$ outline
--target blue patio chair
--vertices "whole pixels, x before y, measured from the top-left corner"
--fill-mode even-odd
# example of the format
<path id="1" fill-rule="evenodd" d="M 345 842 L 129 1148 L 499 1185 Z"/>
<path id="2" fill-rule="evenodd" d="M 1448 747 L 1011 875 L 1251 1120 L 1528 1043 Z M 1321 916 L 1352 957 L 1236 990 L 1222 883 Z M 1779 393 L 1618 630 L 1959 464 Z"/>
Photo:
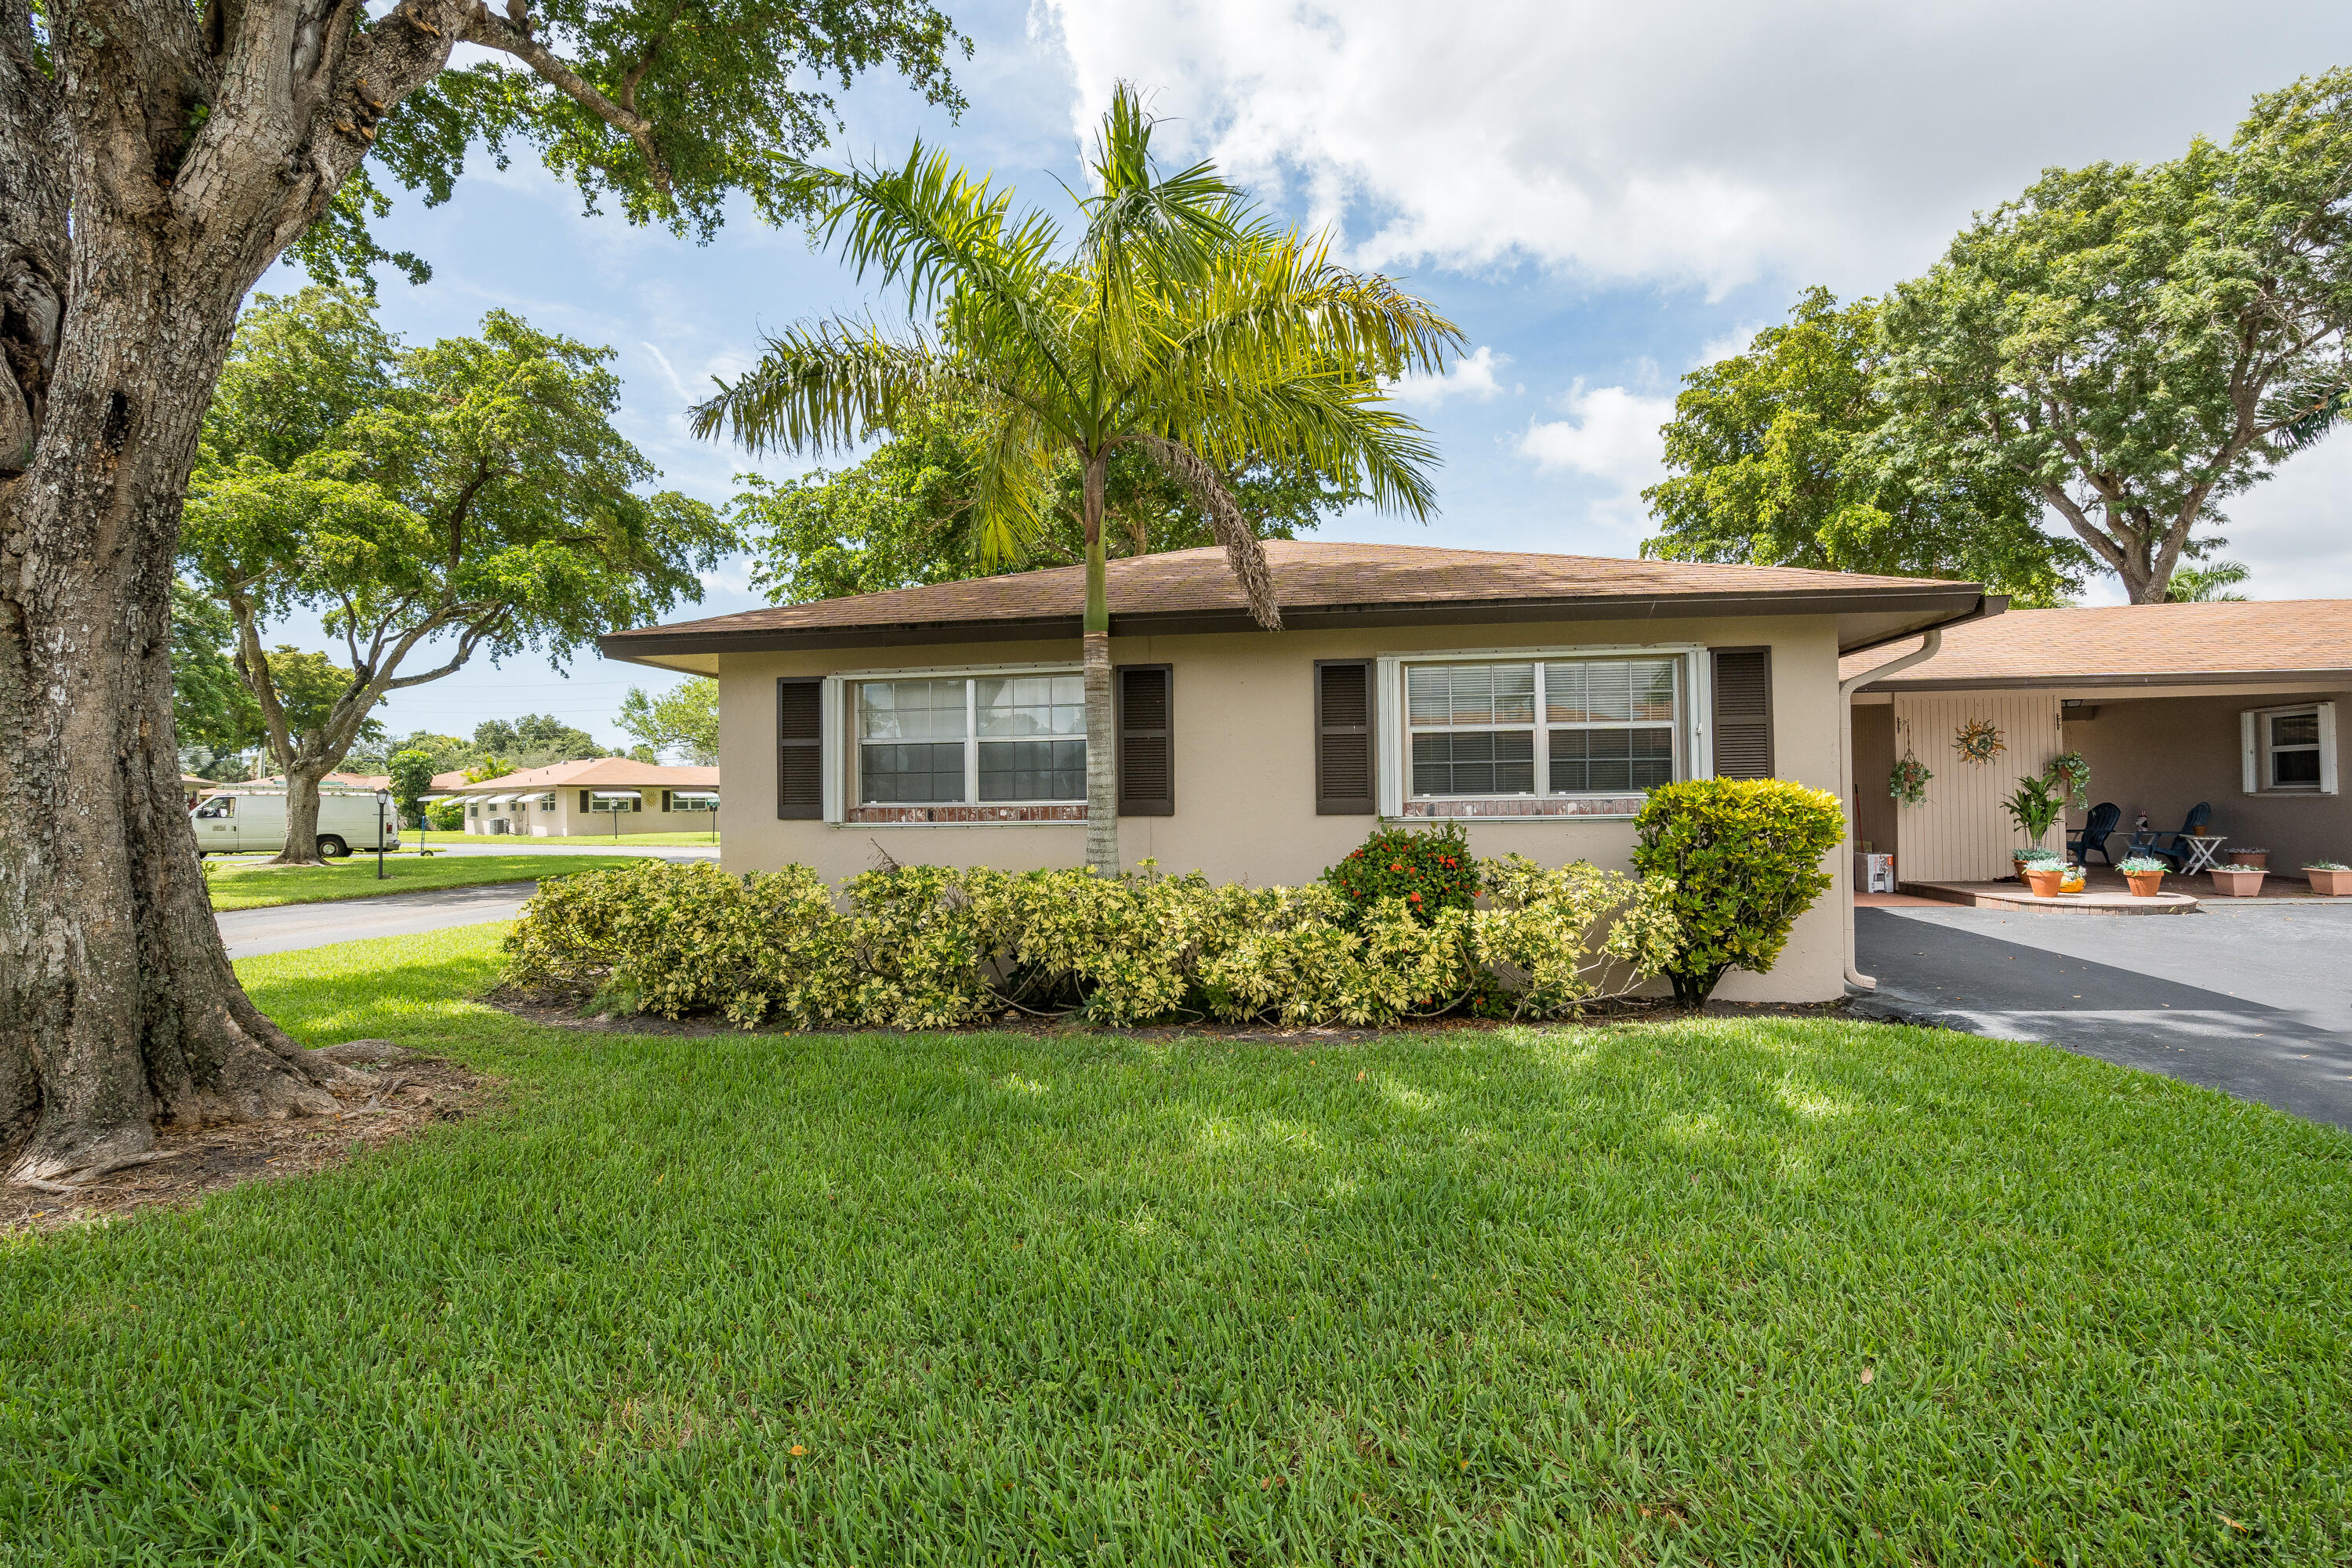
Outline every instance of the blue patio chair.
<path id="1" fill-rule="evenodd" d="M 2076 865 L 2087 867 L 2087 856 L 2095 852 L 2111 868 L 2116 863 L 2108 847 L 2108 839 L 2116 830 L 2120 823 L 2121 808 L 2114 803 L 2100 803 L 2090 809 L 2084 826 L 2067 835 L 2066 847 L 2069 858 Z"/>
<path id="2" fill-rule="evenodd" d="M 2166 859 L 2172 864 L 2177 873 L 2186 863 L 2189 851 L 2180 843 L 2197 829 L 2210 825 L 2213 810 L 2209 803 L 2200 802 L 2189 814 L 2180 830 L 2171 833 L 2141 832 L 2133 835 L 2128 847 L 2133 854 L 2144 853 Z"/>

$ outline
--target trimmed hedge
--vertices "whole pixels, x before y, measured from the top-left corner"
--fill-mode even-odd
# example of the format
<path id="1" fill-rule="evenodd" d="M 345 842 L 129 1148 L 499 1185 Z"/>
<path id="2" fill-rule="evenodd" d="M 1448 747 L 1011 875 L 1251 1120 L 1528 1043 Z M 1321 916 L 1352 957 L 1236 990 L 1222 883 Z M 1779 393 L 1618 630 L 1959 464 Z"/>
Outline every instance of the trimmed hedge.
<path id="1" fill-rule="evenodd" d="M 1678 1003 L 1701 1005 L 1730 968 L 1766 973 L 1779 959 L 1794 921 L 1834 882 L 1821 860 L 1844 838 L 1843 812 L 1836 795 L 1781 780 L 1705 779 L 1668 784 L 1653 790 L 1636 819 L 1635 866 L 1644 876 L 1672 888 L 1668 900 L 1681 933 L 1679 949 L 1664 967 Z"/>
<path id="2" fill-rule="evenodd" d="M 1109 1026 L 1202 1017 L 1363 1026 L 1453 1011 L 1475 998 L 1504 998 L 1500 1011 L 1519 1018 L 1559 1016 L 1654 978 L 1678 943 L 1668 888 L 1579 863 L 1549 870 L 1517 856 L 1478 864 L 1489 909 L 1442 908 L 1425 923 L 1396 895 L 1353 909 L 1333 887 L 1257 888 L 1150 872 L 1106 879 L 1078 869 L 1019 873 L 916 866 L 850 878 L 840 907 L 824 880 L 803 866 L 734 878 L 709 864 L 646 863 L 549 882 L 527 906 L 506 943 L 509 984 L 591 988 L 608 1012 L 719 1016 L 735 1024 L 933 1029 L 992 1022 L 1011 1010 L 1074 1015 Z"/>

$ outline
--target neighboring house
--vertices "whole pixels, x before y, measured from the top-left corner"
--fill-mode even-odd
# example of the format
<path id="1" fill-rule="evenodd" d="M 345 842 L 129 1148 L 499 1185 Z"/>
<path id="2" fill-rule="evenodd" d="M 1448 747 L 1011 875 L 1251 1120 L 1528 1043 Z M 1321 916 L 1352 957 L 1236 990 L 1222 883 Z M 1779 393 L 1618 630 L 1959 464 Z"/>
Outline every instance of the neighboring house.
<path id="1" fill-rule="evenodd" d="M 1994 608 L 1974 584 L 1789 570 L 1348 543 L 1275 542 L 1266 546 L 1286 630 L 1257 631 L 1216 548 L 1114 560 L 1108 569 L 1123 861 L 1261 884 L 1306 882 L 1358 845 L 1376 820 L 1468 820 L 1475 851 L 1627 867 L 1644 790 L 1675 778 L 1776 775 L 1835 791 L 1843 741 L 1838 656 Z M 726 868 L 741 872 L 798 861 L 839 879 L 880 859 L 1023 868 L 1084 864 L 1086 721 L 1078 662 L 1083 572 L 1073 566 L 780 607 L 605 636 L 607 656 L 719 678 L 722 763 L 734 786 L 722 815 Z M 1801 921 L 1776 973 L 1727 981 L 1727 997 L 1818 1000 L 1842 994 L 1843 910 L 1828 900 Z"/>
<path id="2" fill-rule="evenodd" d="M 2090 767 L 2089 800 L 2121 807 L 2117 859 L 2137 816 L 2160 832 L 2177 831 L 2198 803 L 2211 805 L 2212 828 L 2236 845 L 2268 849 L 2273 875 L 2296 876 L 2308 859 L 2352 860 L 2352 806 L 2342 793 L 2338 713 L 2352 696 L 2352 600 L 2212 603 L 2022 611 L 1948 630 L 1937 656 L 1859 689 L 1853 708 L 1858 838 L 1895 855 L 1897 876 L 1906 882 L 1988 879 L 2008 874 L 2011 849 L 2025 841 L 1999 805 L 2022 774 L 2040 772 L 2060 752 L 2080 751 Z M 1935 773 L 1923 805 L 1896 805 L 1885 782 L 1906 747 Z M 2001 731 L 2006 748 L 1987 764 L 1969 764 L 1953 749 L 1956 731 L 1970 720 L 1988 720 Z M 1845 675 L 1853 678 L 1918 646 L 1912 640 L 1845 660 Z"/>
<path id="3" fill-rule="evenodd" d="M 455 800 L 465 806 L 464 830 L 470 834 L 552 837 L 716 830 L 720 770 L 715 767 L 667 767 L 615 757 L 563 762 L 476 783 L 458 771 L 436 775 L 427 801 Z"/>

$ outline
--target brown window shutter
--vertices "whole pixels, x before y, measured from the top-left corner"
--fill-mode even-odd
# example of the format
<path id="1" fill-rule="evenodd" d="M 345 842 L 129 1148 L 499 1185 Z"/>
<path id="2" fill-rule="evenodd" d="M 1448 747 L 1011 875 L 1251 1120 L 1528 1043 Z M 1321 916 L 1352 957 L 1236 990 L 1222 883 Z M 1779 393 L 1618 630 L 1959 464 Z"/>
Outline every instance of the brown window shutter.
<path id="1" fill-rule="evenodd" d="M 782 678 L 778 680 L 778 707 L 777 816 L 779 819 L 813 820 L 822 819 L 824 750 L 822 729 L 822 678 Z"/>
<path id="2" fill-rule="evenodd" d="M 1370 815 L 1375 813 L 1374 713 L 1373 664 L 1369 660 L 1319 660 L 1315 662 L 1316 806 L 1318 815 Z"/>
<path id="3" fill-rule="evenodd" d="M 1172 668 L 1167 664 L 1121 666 L 1116 672 L 1114 689 L 1114 725 L 1117 734 L 1118 814 L 1121 816 L 1173 816 Z"/>
<path id="4" fill-rule="evenodd" d="M 579 809 L 583 814 L 590 811 L 592 792 L 584 788 L 579 791 Z"/>
<path id="5" fill-rule="evenodd" d="M 1714 773 L 1719 778 L 1762 779 L 1774 776 L 1770 650 L 1769 647 L 1712 648 L 1713 676 Z"/>
<path id="6" fill-rule="evenodd" d="M 671 792 L 666 789 L 660 792 L 660 812 L 664 815 L 671 814 L 672 805 Z"/>

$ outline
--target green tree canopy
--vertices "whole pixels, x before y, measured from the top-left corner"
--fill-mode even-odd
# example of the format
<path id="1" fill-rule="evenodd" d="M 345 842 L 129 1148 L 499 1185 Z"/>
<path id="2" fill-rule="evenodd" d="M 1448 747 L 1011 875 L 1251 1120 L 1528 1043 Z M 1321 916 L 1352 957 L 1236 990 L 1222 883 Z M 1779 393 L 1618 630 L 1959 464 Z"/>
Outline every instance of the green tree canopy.
<path id="1" fill-rule="evenodd" d="M 904 292 L 912 324 L 897 331 L 861 319 L 804 323 L 771 338 L 761 362 L 695 410 L 698 434 L 730 433 L 753 449 L 839 450 L 875 430 L 898 431 L 925 402 L 952 394 L 985 411 L 984 458 L 968 523 L 985 560 L 1017 560 L 1045 533 L 1057 464 L 1066 457 L 1080 470 L 1086 588 L 1081 647 L 1087 698 L 1088 862 L 1103 871 L 1118 869 L 1112 762 L 1106 564 L 1108 470 L 1115 452 L 1127 447 L 1158 467 L 1203 510 L 1260 625 L 1280 626 L 1262 548 L 1226 479 L 1255 460 L 1319 475 L 1385 509 L 1428 516 L 1434 451 L 1422 428 L 1387 405 L 1383 383 L 1414 368 L 1435 370 L 1460 336 L 1453 325 L 1385 278 L 1339 268 L 1326 249 L 1256 217 L 1207 163 L 1168 173 L 1152 158 L 1150 124 L 1131 88 L 1119 87 L 1096 144 L 1080 232 L 1070 237 L 1044 212 L 1013 214 L 1011 198 L 918 143 L 902 166 L 803 172 L 807 190 L 826 205 L 823 231 L 859 269 Z"/>
<path id="2" fill-rule="evenodd" d="M 1085 558 L 1084 468 L 1066 449 L 1055 451 L 1039 527 L 1016 557 L 991 553 L 975 526 L 988 459 L 989 414 L 978 401 L 950 395 L 910 404 L 877 450 L 851 467 L 779 482 L 743 474 L 730 511 L 753 554 L 752 580 L 775 603 L 798 603 L 1039 567 L 1081 563 Z M 1109 557 L 1217 544 L 1212 518 L 1166 468 L 1129 446 L 1112 449 L 1104 480 L 1105 550 Z M 1297 467 L 1278 468 L 1260 458 L 1223 476 L 1251 532 L 1260 540 L 1294 538 L 1363 496 Z"/>
<path id="3" fill-rule="evenodd" d="M 1685 374 L 1673 420 L 1664 427 L 1664 460 L 1673 476 L 1643 492 L 1661 531 L 1643 544 L 1644 553 L 1663 558 L 1970 579 L 2030 604 L 2047 605 L 2081 587 L 2081 574 L 2094 563 L 2081 545 L 2042 530 L 2040 498 L 2023 484 L 1971 472 L 1923 474 L 1894 458 L 1880 441 L 1890 410 L 1880 379 L 1885 361 L 1875 300 L 1841 305 L 1826 288 L 1808 289 L 1784 322 L 1759 332 L 1748 349 Z"/>
<path id="4" fill-rule="evenodd" d="M 719 725 L 718 681 L 696 676 L 659 697 L 649 696 L 643 689 L 632 688 L 624 700 L 618 717 L 620 727 L 657 752 L 682 753 L 690 765 L 712 766 L 718 764 Z"/>
<path id="5" fill-rule="evenodd" d="M 362 93 L 336 130 L 367 137 L 368 155 L 288 253 L 320 282 L 365 284 L 374 266 L 390 263 L 421 283 L 431 269 L 414 254 L 384 252 L 367 226 L 389 212 L 388 184 L 421 192 L 428 206 L 447 201 L 471 152 L 485 151 L 500 170 L 521 150 L 574 185 L 588 211 L 616 201 L 630 220 L 706 239 L 719 226 L 730 193 L 741 193 L 762 221 L 777 224 L 801 216 L 807 193 L 793 177 L 792 160 L 824 145 L 838 117 L 831 89 L 878 69 L 896 71 L 933 103 L 959 112 L 965 102 L 950 79 L 950 61 L 971 47 L 936 6 L 905 0 L 549 0 L 527 7 L 511 0 L 503 7 L 475 6 L 463 39 L 482 51 L 463 67 L 440 70 L 378 118 Z M 351 13 L 355 32 L 382 26 L 361 7 Z"/>
<path id="6" fill-rule="evenodd" d="M 472 742 L 476 752 L 505 757 L 520 769 L 543 766 L 558 762 L 623 754 L 603 745 L 586 731 L 547 714 L 525 714 L 512 721 L 491 720 L 476 726 Z"/>
<path id="7" fill-rule="evenodd" d="M 173 673 L 173 713 L 185 772 L 223 779 L 237 775 L 241 755 L 260 741 L 259 710 L 236 673 L 232 652 L 236 631 L 225 607 L 183 579 L 173 584 L 171 652 Z"/>
<path id="8" fill-rule="evenodd" d="M 620 391 L 606 351 L 540 331 L 504 310 L 486 316 L 480 334 L 410 349 L 375 328 L 365 298 L 314 286 L 289 299 L 259 299 L 241 325 L 192 486 L 184 545 L 187 569 L 228 612 L 237 629 L 238 667 L 289 778 L 289 845 L 307 855 L 304 811 L 315 809 L 315 784 L 360 738 L 363 718 L 386 693 L 445 678 L 482 652 L 497 658 L 534 648 L 558 663 L 601 631 L 656 618 L 680 600 L 700 597 L 700 577 L 732 543 L 733 533 L 709 506 L 674 492 L 638 493 L 656 471 L 611 425 Z M 263 626 L 299 607 L 312 609 L 346 647 L 349 672 L 342 695 L 316 727 L 297 724 L 259 652 Z"/>
<path id="9" fill-rule="evenodd" d="M 2134 603 L 2161 602 L 2179 565 L 2220 543 L 2221 503 L 2264 479 L 2278 461 L 2342 416 L 2352 366 L 2352 67 L 2259 98 L 2227 147 L 2200 139 L 2176 162 L 2051 171 L 2021 196 L 1972 224 L 1925 277 L 1898 288 L 1886 304 L 1890 453 L 1909 472 L 1947 474 L 1954 484 L 2029 487 L 2124 584 Z"/>
<path id="10" fill-rule="evenodd" d="M 421 748 L 405 748 L 394 752 L 387 760 L 387 771 L 393 794 L 403 822 L 415 823 L 422 820 L 425 809 L 424 797 L 430 790 L 436 771 L 433 753 Z"/>

